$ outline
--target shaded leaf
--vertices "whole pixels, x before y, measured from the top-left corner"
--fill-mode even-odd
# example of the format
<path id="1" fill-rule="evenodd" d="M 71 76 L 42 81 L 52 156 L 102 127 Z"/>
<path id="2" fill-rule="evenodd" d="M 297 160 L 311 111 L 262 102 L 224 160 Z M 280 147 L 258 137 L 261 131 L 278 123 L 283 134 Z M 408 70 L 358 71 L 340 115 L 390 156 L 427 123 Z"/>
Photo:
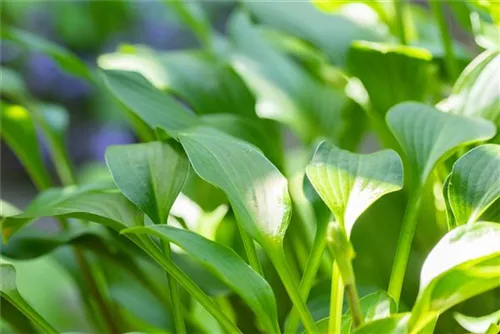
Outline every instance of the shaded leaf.
<path id="1" fill-rule="evenodd" d="M 335 216 L 336 220 L 343 223 L 349 235 L 356 220 L 372 203 L 385 194 L 401 189 L 403 184 L 403 169 L 400 157 L 393 150 L 388 150 L 366 155 L 353 153 L 342 150 L 325 141 L 320 144 L 311 162 L 306 170 L 309 179 L 320 196 Z"/>
<path id="2" fill-rule="evenodd" d="M 189 231 L 162 225 L 163 226 L 154 226 L 128 229 L 123 233 L 147 234 L 156 236 L 178 245 L 191 255 L 215 272 L 217 276 L 233 289 L 237 293 L 243 298 L 252 309 L 266 324 L 266 328 L 271 331 L 279 331 L 276 306 L 273 291 L 266 281 L 254 271 L 232 250 L 215 242 L 209 240 Z"/>
<path id="3" fill-rule="evenodd" d="M 0 70 L 0 76 L 2 83 L 0 90 L 1 95 L 6 98 L 10 100 L 18 101 L 24 98 L 27 94 L 27 88 L 21 75 L 15 71 L 9 68 L 1 67 Z"/>
<path id="4" fill-rule="evenodd" d="M 424 101 L 428 94 L 432 81 L 432 68 L 431 64 L 432 56 L 426 49 L 361 41 L 356 41 L 352 45 L 348 55 L 348 67 L 350 72 L 361 80 L 367 91 L 374 108 L 378 113 L 383 115 L 393 106 L 398 103 L 409 100 L 416 101 Z M 411 73 L 411 79 L 408 78 L 408 73 Z"/>
<path id="5" fill-rule="evenodd" d="M 189 162 L 181 148 L 168 143 L 156 142 L 114 146 L 109 147 L 106 152 L 106 161 L 117 187 L 130 201 L 136 205 L 157 224 L 166 224 L 169 212 L 174 202 L 186 181 L 189 169 Z"/>
<path id="6" fill-rule="evenodd" d="M 239 222 L 250 235 L 261 244 L 268 242 L 281 242 L 289 222 L 291 211 L 291 205 L 287 187 L 287 180 L 269 160 L 253 146 L 210 128 L 204 127 L 197 127 L 188 132 L 181 133 L 179 137 L 194 169 L 200 177 L 220 188 L 226 193 Z"/>
<path id="7" fill-rule="evenodd" d="M 448 189 L 446 188 L 449 204 L 453 212 L 453 215 L 458 225 L 474 222 L 479 219 L 484 212 L 497 200 L 500 198 L 500 145 L 486 144 L 473 149 L 461 157 L 453 166 L 449 179 Z"/>
<path id="8" fill-rule="evenodd" d="M 389 128 L 398 141 L 407 157 L 412 170 L 414 181 L 423 185 L 438 161 L 447 157 L 460 147 L 489 139 L 495 135 L 495 127 L 488 121 L 443 113 L 430 106 L 415 102 L 404 102 L 395 106 L 387 113 L 386 120 Z"/>
<path id="9" fill-rule="evenodd" d="M 51 182 L 50 177 L 46 171 L 40 152 L 36 131 L 31 114 L 24 108 L 18 105 L 11 105 L 1 102 L 1 119 L 2 129 L 1 133 L 2 137 L 22 163 L 37 187 L 41 189 L 47 188 Z"/>
<path id="10" fill-rule="evenodd" d="M 419 295 L 412 311 L 410 326 L 412 330 L 419 331 L 437 316 L 453 306 L 467 299 L 494 288 L 500 286 L 500 242 L 500 224 L 481 222 L 473 224 L 462 225 L 447 233 L 432 250 L 426 259 L 421 271 Z"/>
<path id="11" fill-rule="evenodd" d="M 107 86 L 116 97 L 126 106 L 153 129 L 159 128 L 165 131 L 169 135 L 175 137 L 179 131 L 185 129 L 198 123 L 197 118 L 171 97 L 156 88 L 141 75 L 137 73 L 124 71 L 111 70 L 103 71 L 103 75 L 106 80 Z"/>
<path id="12" fill-rule="evenodd" d="M 472 333 L 487 333 L 488 329 L 491 324 L 498 324 L 500 321 L 500 310 L 492 313 L 481 317 L 474 317 L 468 316 L 458 313 L 454 313 L 454 317 L 457 322 L 464 328 L 468 331 Z"/>

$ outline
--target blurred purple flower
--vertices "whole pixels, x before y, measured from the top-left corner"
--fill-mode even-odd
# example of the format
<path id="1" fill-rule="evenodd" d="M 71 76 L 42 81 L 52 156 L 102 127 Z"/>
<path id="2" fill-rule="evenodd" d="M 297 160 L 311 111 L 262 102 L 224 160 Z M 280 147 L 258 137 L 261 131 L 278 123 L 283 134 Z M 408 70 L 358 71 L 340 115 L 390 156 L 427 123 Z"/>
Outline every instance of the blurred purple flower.
<path id="1" fill-rule="evenodd" d="M 90 138 L 89 144 L 89 158 L 93 160 L 104 161 L 104 157 L 105 153 L 107 147 L 111 145 L 126 144 L 131 143 L 135 141 L 133 134 L 127 129 L 109 124 L 102 124 L 99 128 Z"/>
<path id="2" fill-rule="evenodd" d="M 30 55 L 27 61 L 25 70 L 26 74 L 26 81 L 30 90 L 39 95 L 49 95 L 55 84 L 58 78 L 61 74 L 61 72 L 54 61 L 43 54 L 35 53 Z"/>

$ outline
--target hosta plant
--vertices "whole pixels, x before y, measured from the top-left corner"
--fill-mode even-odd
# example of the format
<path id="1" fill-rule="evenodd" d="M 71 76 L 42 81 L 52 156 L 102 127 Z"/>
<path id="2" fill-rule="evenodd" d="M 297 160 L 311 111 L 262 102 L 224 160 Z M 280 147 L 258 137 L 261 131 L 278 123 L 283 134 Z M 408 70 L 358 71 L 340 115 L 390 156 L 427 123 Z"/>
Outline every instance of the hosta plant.
<path id="1" fill-rule="evenodd" d="M 1 102 L 1 136 L 7 147 L 17 156 L 39 193 L 26 207 L 17 208 L 7 196 L 1 199 L 2 252 L 0 289 L 2 329 L 7 332 L 275 333 L 445 333 L 454 332 L 497 333 L 500 327 L 500 153 L 498 130 L 500 123 L 500 100 L 499 7 L 494 1 L 430 2 L 428 8 L 402 1 L 239 2 L 232 5 L 224 35 L 212 28 L 204 3 L 172 1 L 164 4 L 199 40 L 200 48 L 161 52 L 144 45 L 122 45 L 113 53 L 101 54 L 93 67 L 67 49 L 2 22 L 2 39 L 22 50 L 35 50 L 51 58 L 63 71 L 86 82 L 109 108 L 117 108 L 137 138 L 137 143 L 109 146 L 95 173 L 83 177 L 66 143 L 71 118 L 63 107 L 35 99 L 16 70 L 2 67 Z M 447 24 L 446 7 L 478 43 L 478 50 L 455 39 Z M 61 306 L 69 295 L 77 301 L 72 309 Z M 40 151 L 42 143 L 49 151 L 50 169 Z M 59 225 L 54 231 L 43 228 L 52 219 Z M 36 278 L 49 262 L 54 269 Z M 61 314 L 51 311 L 56 304 Z"/>

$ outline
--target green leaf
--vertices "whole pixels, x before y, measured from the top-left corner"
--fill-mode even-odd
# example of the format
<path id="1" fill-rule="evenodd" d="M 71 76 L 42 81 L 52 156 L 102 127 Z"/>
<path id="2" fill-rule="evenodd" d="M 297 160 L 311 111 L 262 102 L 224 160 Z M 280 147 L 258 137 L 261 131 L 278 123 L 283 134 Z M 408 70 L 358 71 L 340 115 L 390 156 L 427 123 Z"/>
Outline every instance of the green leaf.
<path id="1" fill-rule="evenodd" d="M 136 71 L 142 74 L 157 88 L 169 91 L 185 100 L 197 114 L 233 113 L 255 118 L 255 99 L 248 89 L 243 81 L 230 66 L 221 59 L 216 58 L 207 52 L 199 51 L 178 51 L 158 53 L 144 47 L 127 46 L 127 50 L 101 56 L 98 61 L 101 68 L 106 69 Z"/>
<path id="2" fill-rule="evenodd" d="M 408 333 L 408 323 L 410 319 L 410 313 L 398 313 L 382 319 L 378 319 L 364 324 L 355 330 L 354 333 L 359 334 L 387 333 Z"/>
<path id="3" fill-rule="evenodd" d="M 240 224 L 255 240 L 262 244 L 269 242 L 281 242 L 289 222 L 291 211 L 291 206 L 286 179 L 272 163 L 254 146 L 207 127 L 198 127 L 186 132 L 181 133 L 179 137 L 195 171 L 203 179 L 222 189 L 227 195 Z"/>
<path id="4" fill-rule="evenodd" d="M 481 216 L 494 202 L 500 198 L 500 145 L 486 144 L 473 149 L 461 157 L 453 166 L 449 179 L 448 188 L 445 188 L 450 206 L 457 224 L 460 225 L 477 221 Z"/>
<path id="5" fill-rule="evenodd" d="M 247 1 L 244 4 L 250 11 L 262 23 L 287 33 L 301 38 L 309 42 L 326 54 L 331 62 L 337 66 L 344 67 L 346 60 L 346 54 L 351 44 L 355 40 L 361 40 L 378 41 L 382 39 L 381 35 L 354 22 L 346 17 L 336 14 L 327 14 L 317 10 L 311 1 L 303 2 L 286 2 L 282 1 L 264 2 Z"/>
<path id="6" fill-rule="evenodd" d="M 1 102 L 1 117 L 2 129 L 1 133 L 2 137 L 12 150 L 17 156 L 25 167 L 36 186 L 41 189 L 47 188 L 51 182 L 50 177 L 47 172 L 40 153 L 36 130 L 30 113 L 24 108 L 18 105 L 11 105 Z"/>
<path id="7" fill-rule="evenodd" d="M 393 313 L 397 312 L 397 308 L 395 303 L 387 293 L 383 291 L 379 291 L 360 298 L 359 302 L 364 322 L 369 322 L 388 317 Z M 342 333 L 349 334 L 352 330 L 351 326 L 352 324 L 352 319 L 349 311 L 342 316 Z"/>
<path id="8" fill-rule="evenodd" d="M 58 45 L 27 32 L 15 28 L 2 25 L 1 37 L 6 40 L 9 40 L 18 44 L 24 48 L 31 51 L 37 51 L 45 54 L 51 57 L 65 71 L 75 76 L 91 81 L 93 80 L 93 75 L 85 64 L 75 55 Z"/>
<path id="9" fill-rule="evenodd" d="M 468 316 L 455 312 L 453 315 L 456 321 L 464 328 L 468 331 L 472 333 L 487 333 L 488 329 L 491 324 L 498 324 L 500 321 L 500 310 L 492 313 L 481 317 L 474 317 Z"/>
<path id="10" fill-rule="evenodd" d="M 108 148 L 106 152 L 106 161 L 109 169 L 117 186 L 126 197 L 146 214 L 157 224 L 166 224 L 169 212 L 187 179 L 189 168 L 189 162 L 181 148 L 168 143 L 156 142 L 148 143 L 114 146 Z"/>
<path id="11" fill-rule="evenodd" d="M 103 71 L 103 75 L 110 90 L 121 102 L 153 129 L 159 128 L 165 131 L 170 136 L 176 137 L 177 133 L 198 123 L 196 116 L 191 113 L 171 97 L 156 88 L 141 75 L 137 73 L 131 72 L 111 70 Z"/>
<path id="12" fill-rule="evenodd" d="M 372 204 L 383 195 L 401 189 L 403 184 L 403 169 L 401 161 L 397 153 L 391 150 L 382 151 L 371 154 L 357 154 L 342 150 L 324 140 L 319 146 L 306 170 L 307 175 L 317 192 L 332 212 L 338 222 L 342 222 L 349 235 L 357 218 Z"/>
<path id="13" fill-rule="evenodd" d="M 453 306 L 467 299 L 494 288 L 500 286 L 500 243 L 500 225 L 495 223 L 479 222 L 480 223 L 462 225 L 447 233 L 432 250 L 426 259 L 421 271 L 419 295 L 413 309 L 410 324 L 411 329 L 417 332 L 423 328 L 437 316 Z"/>
<path id="14" fill-rule="evenodd" d="M 407 158 L 412 171 L 413 181 L 423 185 L 432 171 L 437 162 L 449 156 L 460 147 L 489 139 L 495 135 L 495 127 L 488 121 L 443 113 L 430 106 L 415 102 L 404 102 L 395 106 L 387 113 L 386 120 L 389 128 L 398 141 Z"/>
<path id="15" fill-rule="evenodd" d="M 276 304 L 273 292 L 271 288 L 265 280 L 254 271 L 232 250 L 215 242 L 209 240 L 189 231 L 162 225 L 163 226 L 156 226 L 133 228 L 124 231 L 123 233 L 146 234 L 156 236 L 178 245 L 188 253 L 210 269 L 222 280 L 244 299 L 249 306 L 259 317 L 266 324 L 266 328 L 271 332 L 279 332 Z"/>
<path id="16" fill-rule="evenodd" d="M 131 203 L 116 190 L 109 190 L 108 185 L 96 186 L 88 185 L 90 186 L 72 186 L 64 188 L 53 188 L 45 191 L 40 194 L 31 202 L 23 213 L 18 215 L 4 218 L 2 222 L 3 239 L 7 239 L 24 226 L 33 221 L 42 217 L 60 216 L 80 219 L 97 222 L 109 227 L 117 231 L 127 227 L 142 225 L 143 219 L 143 214 Z"/>
<path id="17" fill-rule="evenodd" d="M 232 15 L 229 25 L 230 35 L 235 47 L 235 52 L 232 58 L 233 66 L 246 82 L 258 98 L 256 112 L 260 117 L 273 119 L 289 126 L 303 141 L 311 141 L 320 136 L 334 139 L 338 141 L 343 129 L 342 111 L 352 106 L 352 101 L 346 96 L 343 87 L 337 88 L 319 81 L 314 78 L 304 69 L 295 63 L 284 54 L 266 42 L 259 32 L 250 22 L 249 18 L 241 12 Z M 264 5 L 268 4 L 258 3 Z"/>
<path id="18" fill-rule="evenodd" d="M 2 81 L 2 84 L 0 88 L 0 92 L 2 96 L 10 100 L 19 101 L 28 95 L 27 88 L 25 84 L 21 75 L 15 71 L 9 68 L 4 67 L 0 67 L 0 77 Z"/>
<path id="19" fill-rule="evenodd" d="M 409 100 L 414 101 L 424 101 L 429 91 L 432 81 L 432 68 L 431 64 L 432 56 L 426 49 L 419 48 L 362 41 L 356 41 L 352 45 L 348 55 L 348 67 L 350 72 L 361 80 L 369 95 L 371 102 L 377 113 L 384 115 L 390 108 L 398 103 Z M 408 73 L 411 73 L 411 79 L 408 78 Z"/>
<path id="20" fill-rule="evenodd" d="M 37 311 L 30 306 L 20 294 L 17 288 L 16 279 L 16 271 L 13 265 L 0 259 L 0 270 L 2 279 L 0 283 L 0 296 L 15 307 L 29 319 L 32 321 L 35 326 L 45 333 L 58 333 Z"/>
<path id="21" fill-rule="evenodd" d="M 453 89 L 451 100 L 451 107 L 450 111 L 456 114 L 468 116 L 479 116 L 489 120 L 496 124 L 500 128 L 500 51 L 487 50 L 474 59 L 459 77 Z"/>

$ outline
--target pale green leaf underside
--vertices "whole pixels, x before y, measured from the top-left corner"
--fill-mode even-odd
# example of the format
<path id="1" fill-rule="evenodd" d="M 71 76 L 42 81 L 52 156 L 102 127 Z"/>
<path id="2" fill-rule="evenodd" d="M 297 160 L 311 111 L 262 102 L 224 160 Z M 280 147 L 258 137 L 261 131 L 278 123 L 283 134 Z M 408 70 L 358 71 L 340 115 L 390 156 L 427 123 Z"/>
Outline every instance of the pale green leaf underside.
<path id="1" fill-rule="evenodd" d="M 188 132 L 183 132 L 178 136 L 196 173 L 202 178 L 223 190 L 227 195 L 239 222 L 252 237 L 260 243 L 265 243 L 265 240 L 281 241 L 288 225 L 291 212 L 291 207 L 286 178 L 279 171 L 258 149 L 248 143 L 241 141 L 208 127 L 197 127 Z"/>
<path id="2" fill-rule="evenodd" d="M 401 160 L 395 151 L 389 150 L 382 151 L 370 154 L 357 154 L 342 150 L 324 140 L 319 146 L 311 162 L 307 167 L 306 172 L 309 179 L 320 196 L 330 209 L 338 221 L 343 221 L 347 232 L 349 235 L 356 220 L 372 203 L 385 194 L 401 189 L 403 184 L 403 169 Z"/>
<path id="3" fill-rule="evenodd" d="M 443 113 L 431 106 L 415 102 L 405 102 L 392 107 L 386 117 L 389 128 L 397 139 L 408 159 L 417 182 L 424 183 L 432 171 L 437 162 L 451 153 L 460 146 L 490 139 L 495 135 L 496 130 L 493 124 L 486 120 Z"/>
<path id="4" fill-rule="evenodd" d="M 174 148 L 171 144 L 160 142 L 145 143 L 115 146 L 109 147 L 106 152 L 106 162 L 116 184 L 119 189 L 130 201 L 136 205 L 157 224 L 166 224 L 169 212 L 187 179 L 189 168 L 189 162 L 184 152 L 179 148 Z"/>
<path id="5" fill-rule="evenodd" d="M 457 322 L 464 328 L 468 331 L 472 333 L 477 333 L 479 334 L 486 333 L 491 324 L 498 324 L 500 321 L 500 310 L 492 313 L 481 317 L 474 317 L 468 316 L 458 313 L 454 313 L 454 317 Z"/>
<path id="6" fill-rule="evenodd" d="M 4 218 L 2 222 L 2 227 L 3 237 L 7 238 L 27 224 L 39 218 L 44 217 L 61 216 L 79 218 L 100 223 L 118 231 L 124 228 L 143 224 L 143 214 L 131 203 L 122 195 L 116 190 L 107 190 L 105 186 L 100 187 L 90 186 L 73 186 L 65 188 L 54 188 L 44 191 L 33 200 L 22 214 Z"/>
<path id="7" fill-rule="evenodd" d="M 449 204 L 453 212 L 454 217 L 458 225 L 476 221 L 496 200 L 500 198 L 500 145 L 486 144 L 473 149 L 459 159 L 454 165 L 451 172 L 447 190 Z"/>
<path id="8" fill-rule="evenodd" d="M 156 226 L 133 228 L 125 231 L 125 233 L 142 234 L 147 234 L 159 237 L 177 245 L 210 269 L 222 280 L 244 299 L 261 320 L 266 322 L 266 328 L 273 328 L 277 331 L 277 312 L 275 298 L 272 290 L 264 278 L 260 276 L 235 253 L 232 249 L 205 238 L 195 233 L 189 231 L 163 225 L 161 226 Z"/>
<path id="9" fill-rule="evenodd" d="M 156 88 L 139 73 L 114 70 L 107 70 L 102 72 L 109 90 L 127 107 L 153 129 L 159 128 L 163 130 L 171 136 L 176 137 L 177 133 L 198 123 L 199 122 L 195 115 L 190 112 L 166 93 L 161 91 Z"/>
<path id="10" fill-rule="evenodd" d="M 379 291 L 360 298 L 359 302 L 364 322 L 369 322 L 388 317 L 397 310 L 396 304 L 392 299 L 387 293 L 383 291 Z M 342 328 L 341 332 L 344 334 L 352 333 L 352 318 L 349 310 L 342 317 Z"/>
<path id="11" fill-rule="evenodd" d="M 363 334 L 386 333 L 408 333 L 408 323 L 410 319 L 410 313 L 398 313 L 386 318 L 374 320 L 366 323 L 354 331 L 355 334 Z"/>
<path id="12" fill-rule="evenodd" d="M 438 315 L 457 304 L 467 299 L 494 288 L 500 286 L 500 231 L 500 224 L 483 222 L 472 224 L 462 225 L 449 232 L 441 239 L 428 256 L 421 271 L 420 290 L 417 300 L 412 311 L 411 327 L 415 330 L 420 330 Z"/>

